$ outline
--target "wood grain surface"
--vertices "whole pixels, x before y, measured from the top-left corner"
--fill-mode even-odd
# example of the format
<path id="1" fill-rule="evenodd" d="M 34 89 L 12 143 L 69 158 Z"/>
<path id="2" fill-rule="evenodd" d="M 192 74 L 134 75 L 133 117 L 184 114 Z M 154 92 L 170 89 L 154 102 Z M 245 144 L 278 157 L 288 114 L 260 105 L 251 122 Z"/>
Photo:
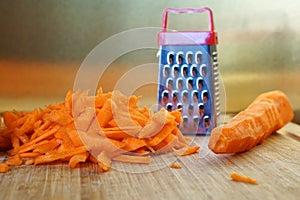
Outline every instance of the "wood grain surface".
<path id="1" fill-rule="evenodd" d="M 208 136 L 202 136 L 192 137 L 194 143 L 201 146 L 200 152 L 191 156 L 181 157 L 176 157 L 172 154 L 153 157 L 150 165 L 132 164 L 127 164 L 114 162 L 111 170 L 102 174 L 97 164 L 83 164 L 78 168 L 71 170 L 67 164 L 55 164 L 35 166 L 28 166 L 12 167 L 9 172 L 0 174 L 0 199 L 64 199 L 68 200 L 85 199 L 299 199 L 300 193 L 300 126 L 290 123 L 269 138 L 262 144 L 244 153 L 228 155 L 216 155 L 207 148 Z M 234 172 L 248 176 L 257 180 L 260 184 L 254 185 L 232 181 L 229 175 Z M 170 163 L 176 163 L 182 166 L 181 170 L 170 168 Z M 2 161 L 7 158 L 3 152 L 0 157 Z"/>

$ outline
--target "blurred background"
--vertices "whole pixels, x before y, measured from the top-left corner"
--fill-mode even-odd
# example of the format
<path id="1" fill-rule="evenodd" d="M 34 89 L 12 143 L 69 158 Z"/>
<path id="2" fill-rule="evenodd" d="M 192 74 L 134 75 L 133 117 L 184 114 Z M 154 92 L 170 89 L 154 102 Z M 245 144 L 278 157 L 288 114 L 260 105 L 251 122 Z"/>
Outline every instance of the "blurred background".
<path id="1" fill-rule="evenodd" d="M 101 42 L 113 35 L 131 29 L 145 27 L 160 27 L 163 10 L 168 7 L 177 8 L 184 8 L 188 7 L 197 8 L 208 6 L 213 10 L 214 15 L 215 27 L 219 37 L 218 51 L 219 55 L 220 69 L 226 93 L 226 113 L 235 113 L 246 107 L 258 94 L 271 90 L 280 89 L 288 95 L 296 114 L 294 121 L 300 123 L 300 22 L 300 2 L 292 0 L 249 0 L 239 1 L 229 0 L 220 2 L 216 0 L 203 0 L 199 1 L 191 0 L 180 1 L 126 0 L 67 0 L 63 1 L 43 0 L 11 1 L 0 0 L 0 112 L 13 109 L 22 110 L 30 110 L 50 104 L 63 101 L 68 90 L 72 89 L 77 72 L 81 64 L 91 50 Z M 115 82 L 127 71 L 138 65 L 146 63 L 157 63 L 157 49 L 145 49 L 131 52 L 118 58 L 105 70 L 105 74 L 99 80 L 99 85 L 103 87 L 104 91 L 111 91 L 114 87 Z M 196 30 L 207 29 L 207 17 L 196 15 L 169 15 L 169 28 L 179 30 Z M 156 100 L 156 85 L 147 85 L 138 89 L 135 93 L 140 94 L 154 104 Z"/>

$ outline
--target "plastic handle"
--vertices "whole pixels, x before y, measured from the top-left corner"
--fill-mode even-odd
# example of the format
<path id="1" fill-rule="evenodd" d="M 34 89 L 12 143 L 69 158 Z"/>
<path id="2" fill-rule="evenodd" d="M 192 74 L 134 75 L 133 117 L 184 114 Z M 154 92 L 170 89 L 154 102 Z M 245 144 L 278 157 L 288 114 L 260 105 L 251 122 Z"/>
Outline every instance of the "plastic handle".
<path id="1" fill-rule="evenodd" d="M 209 28 L 211 32 L 214 32 L 214 26 L 212 10 L 211 9 L 207 7 L 202 7 L 204 8 L 196 9 L 188 8 L 182 9 L 178 9 L 168 8 L 164 10 L 162 23 L 162 27 L 163 31 L 166 31 L 167 27 L 168 17 L 168 12 L 176 14 L 187 13 L 201 13 L 207 11 L 209 12 Z"/>

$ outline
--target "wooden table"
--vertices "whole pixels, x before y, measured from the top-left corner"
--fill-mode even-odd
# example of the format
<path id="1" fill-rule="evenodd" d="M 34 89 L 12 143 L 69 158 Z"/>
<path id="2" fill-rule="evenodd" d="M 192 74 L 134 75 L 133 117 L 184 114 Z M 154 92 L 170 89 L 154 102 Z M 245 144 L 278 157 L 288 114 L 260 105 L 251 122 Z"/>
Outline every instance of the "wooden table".
<path id="1" fill-rule="evenodd" d="M 24 166 L 12 168 L 9 172 L 0 175 L 0 199 L 68 199 L 72 200 L 81 199 L 290 199 L 300 199 L 300 125 L 290 123 L 275 133 L 262 144 L 245 153 L 229 155 L 217 155 L 208 150 L 207 146 L 208 136 L 193 137 L 194 143 L 201 145 L 200 153 L 184 157 L 176 157 L 172 155 L 155 156 L 150 165 L 139 165 L 115 163 L 109 172 L 102 173 L 96 164 L 83 164 L 80 168 L 72 169 L 66 164 L 59 164 L 35 166 Z M 231 181 L 230 176 L 234 172 L 258 179 L 259 185 Z M 181 165 L 182 169 L 173 169 L 168 166 L 173 162 Z M 5 159 L 5 155 L 1 154 L 0 160 Z"/>

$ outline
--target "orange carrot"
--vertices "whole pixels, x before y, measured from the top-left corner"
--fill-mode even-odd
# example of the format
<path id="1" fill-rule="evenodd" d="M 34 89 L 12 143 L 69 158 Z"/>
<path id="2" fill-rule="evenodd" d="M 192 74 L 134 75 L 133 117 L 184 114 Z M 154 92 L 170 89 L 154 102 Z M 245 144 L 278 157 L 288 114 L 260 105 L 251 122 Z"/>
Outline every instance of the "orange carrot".
<path id="1" fill-rule="evenodd" d="M 46 155 L 38 156 L 35 160 L 34 164 L 36 165 L 44 163 L 47 163 L 55 161 L 68 157 L 78 154 L 84 153 L 88 151 L 87 150 L 83 145 L 82 147 L 78 147 L 71 151 L 62 152 L 60 153 L 50 153 Z"/>
<path id="2" fill-rule="evenodd" d="M 34 159 L 28 159 L 26 160 L 25 160 L 24 164 L 26 165 L 30 165 L 34 164 Z"/>
<path id="3" fill-rule="evenodd" d="M 94 155 L 90 154 L 89 157 L 89 161 L 91 161 L 93 163 L 98 163 L 97 159 Z"/>
<path id="4" fill-rule="evenodd" d="M 169 166 L 172 168 L 178 169 L 182 168 L 179 164 L 173 163 Z"/>
<path id="5" fill-rule="evenodd" d="M 11 149 L 8 151 L 9 157 L 7 161 L 7 165 L 19 165 L 23 164 L 23 157 L 26 165 L 34 164 L 35 165 L 44 164 L 56 161 L 68 162 L 70 167 L 74 168 L 81 162 L 89 162 L 97 163 L 103 171 L 109 170 L 113 160 L 123 162 L 149 164 L 151 156 L 170 152 L 174 149 L 181 153 L 189 154 L 197 151 L 197 148 L 189 145 L 190 140 L 182 135 L 177 125 L 181 122 L 181 114 L 179 111 L 167 112 L 164 108 L 154 113 L 146 107 L 139 108 L 138 101 L 142 98 L 135 96 L 127 97 L 118 91 L 106 93 L 100 88 L 95 96 L 89 96 L 87 91 L 82 92 L 78 91 L 69 91 L 65 98 L 65 102 L 49 105 L 44 108 L 35 109 L 31 112 L 23 112 L 13 111 L 4 113 L 4 126 L 0 132 L 0 146 L 5 145 Z M 5 136 L 6 140 L 1 139 Z"/>
<path id="6" fill-rule="evenodd" d="M 104 171 L 108 171 L 110 169 L 111 165 L 111 158 L 109 158 L 107 154 L 103 151 L 97 156 L 98 165 L 102 168 L 101 169 Z"/>
<path id="7" fill-rule="evenodd" d="M 8 164 L 4 163 L 0 163 L 0 173 L 4 173 L 9 171 L 9 169 Z"/>
<path id="8" fill-rule="evenodd" d="M 37 152 L 28 152 L 24 153 L 21 153 L 19 154 L 21 158 L 33 158 L 43 155 L 41 153 Z"/>
<path id="9" fill-rule="evenodd" d="M 152 152 L 148 150 L 146 146 L 145 148 L 146 148 L 145 150 L 142 146 L 142 148 L 132 151 L 133 155 L 138 155 L 143 156 L 148 155 Z"/>
<path id="10" fill-rule="evenodd" d="M 20 146 L 18 153 L 22 153 L 27 152 L 33 150 L 38 147 L 42 145 L 46 144 L 50 141 L 46 140 L 44 140 L 38 143 L 35 143 L 31 145 L 27 145 L 25 146 L 24 144 L 21 148 Z"/>
<path id="11" fill-rule="evenodd" d="M 51 123 L 50 121 L 46 121 L 45 123 L 44 121 L 43 125 L 41 121 L 40 126 L 38 126 L 33 134 L 32 134 L 30 139 L 32 140 L 44 133 L 44 131 L 48 129 L 51 124 Z"/>
<path id="12" fill-rule="evenodd" d="M 244 176 L 240 175 L 236 173 L 232 173 L 231 176 L 231 178 L 233 181 L 242 182 L 253 184 L 258 184 L 257 180 Z"/>
<path id="13" fill-rule="evenodd" d="M 27 143 L 26 143 L 18 148 L 17 151 L 22 151 L 22 149 L 29 148 L 33 149 L 34 147 L 31 146 L 35 146 L 37 142 L 39 142 L 45 139 L 50 136 L 51 136 L 56 132 L 59 130 L 60 126 L 61 125 L 56 125 L 56 126 L 52 128 L 52 129 L 40 136 L 32 140 Z"/>
<path id="14" fill-rule="evenodd" d="M 248 150 L 261 143 L 271 134 L 282 127 L 286 124 L 291 121 L 294 115 L 293 110 L 286 96 L 283 92 L 279 91 L 273 91 L 266 93 L 262 94 L 255 99 L 245 110 L 239 113 L 233 118 L 229 122 L 228 124 L 213 129 L 208 146 L 213 152 L 218 153 L 232 153 L 243 152 Z"/>
<path id="15" fill-rule="evenodd" d="M 84 145 L 79 135 L 77 129 L 76 131 L 74 127 L 73 129 L 67 129 L 65 134 L 69 134 L 68 135 L 72 142 L 75 147 L 83 146 Z"/>
<path id="16" fill-rule="evenodd" d="M 112 139 L 117 140 L 121 140 L 129 136 L 127 133 L 121 130 L 112 130 L 110 131 L 103 131 L 106 137 Z"/>
<path id="17" fill-rule="evenodd" d="M 123 144 L 124 142 L 124 147 L 122 149 L 126 151 L 133 151 L 145 146 L 146 146 L 146 142 L 144 140 L 140 140 L 140 139 L 134 137 L 128 136 L 129 137 L 125 137 L 122 141 Z"/>
<path id="18" fill-rule="evenodd" d="M 39 143 L 39 145 L 36 145 L 35 149 L 34 147 L 34 152 L 42 153 L 46 153 L 49 152 L 54 149 L 58 146 L 59 146 L 59 143 L 55 137 L 54 139 L 50 140 L 51 141 L 45 140 Z"/>
<path id="19" fill-rule="evenodd" d="M 118 156 L 113 158 L 114 161 L 124 162 L 131 163 L 148 164 L 150 163 L 150 156 L 142 156 L 126 155 L 120 155 Z"/>
<path id="20" fill-rule="evenodd" d="M 7 165 L 15 166 L 19 166 L 22 165 L 23 161 L 20 155 L 18 154 L 17 154 L 13 156 L 8 158 L 6 162 Z"/>
<path id="21" fill-rule="evenodd" d="M 170 134 L 171 134 L 172 131 L 175 127 L 176 129 L 176 124 L 174 123 L 171 124 L 169 123 L 165 125 L 154 137 L 149 139 L 148 141 L 147 139 L 147 143 L 151 146 L 153 146 L 157 145 L 163 140 Z"/>
<path id="22" fill-rule="evenodd" d="M 101 110 L 98 111 L 97 116 L 100 127 L 106 127 L 106 126 L 111 119 L 112 121 L 113 116 L 112 111 L 112 100 L 110 99 L 108 99 L 104 104 Z"/>
<path id="23" fill-rule="evenodd" d="M 89 153 L 88 152 L 84 152 L 86 153 L 79 154 L 72 156 L 69 162 L 69 166 L 72 168 L 74 168 L 81 162 L 85 162 L 88 157 L 89 157 Z"/>
<path id="24" fill-rule="evenodd" d="M 102 88 L 99 88 L 95 99 L 95 107 L 100 108 L 102 108 L 107 100 L 111 98 L 112 94 L 111 92 L 107 93 L 103 93 L 103 92 Z"/>
<path id="25" fill-rule="evenodd" d="M 6 110 L 3 114 L 4 122 L 7 127 L 12 127 L 14 121 L 15 121 L 19 118 L 15 113 L 7 111 Z"/>
<path id="26" fill-rule="evenodd" d="M 180 156 L 184 156 L 189 155 L 196 153 L 197 153 L 200 148 L 199 146 L 186 146 L 188 147 L 183 147 L 183 148 L 176 150 L 177 149 L 173 149 L 176 154 Z"/>

